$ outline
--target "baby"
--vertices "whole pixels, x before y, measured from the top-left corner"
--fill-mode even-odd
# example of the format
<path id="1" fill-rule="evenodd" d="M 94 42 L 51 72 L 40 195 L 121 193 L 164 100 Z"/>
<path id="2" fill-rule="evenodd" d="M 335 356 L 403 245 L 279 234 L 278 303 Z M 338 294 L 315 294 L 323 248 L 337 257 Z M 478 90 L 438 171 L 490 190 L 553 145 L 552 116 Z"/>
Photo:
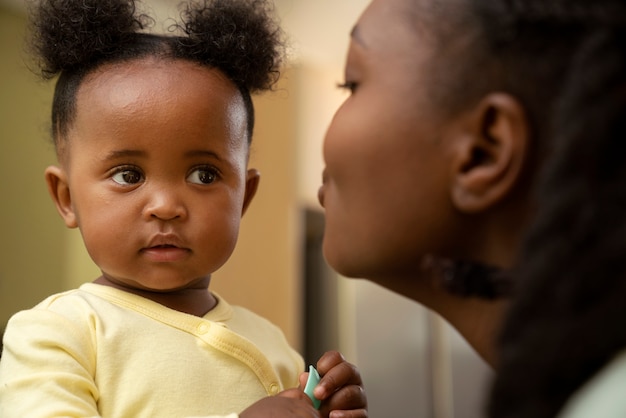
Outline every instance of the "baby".
<path id="1" fill-rule="evenodd" d="M 282 56 L 281 34 L 265 1 L 209 1 L 188 4 L 176 37 L 143 33 L 150 19 L 136 13 L 134 2 L 119 0 L 52 0 L 40 2 L 33 11 L 33 43 L 41 59 L 42 74 L 48 78 L 58 75 L 52 110 L 53 136 L 59 163 L 45 170 L 49 191 L 67 227 L 80 229 L 86 248 L 103 275 L 73 291 L 51 296 L 33 309 L 15 314 L 7 326 L 0 372 L 0 413 L 2 417 L 54 416 L 187 417 L 192 416 L 271 417 L 367 416 L 359 372 L 336 352 L 327 353 L 317 364 L 322 379 L 314 394 L 322 402 L 320 412 L 298 386 L 306 376 L 302 359 L 287 343 L 279 328 L 244 308 L 232 306 L 209 290 L 211 275 L 228 260 L 236 244 L 241 219 L 258 189 L 259 172 L 247 167 L 254 120 L 251 93 L 270 89 L 278 77 Z"/>

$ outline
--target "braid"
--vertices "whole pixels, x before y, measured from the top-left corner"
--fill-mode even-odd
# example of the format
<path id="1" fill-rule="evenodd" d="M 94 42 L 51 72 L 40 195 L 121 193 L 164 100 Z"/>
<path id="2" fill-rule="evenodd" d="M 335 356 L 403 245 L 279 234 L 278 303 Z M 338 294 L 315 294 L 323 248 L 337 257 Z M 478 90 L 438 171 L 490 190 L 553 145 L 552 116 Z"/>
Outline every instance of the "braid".
<path id="1" fill-rule="evenodd" d="M 538 187 L 538 213 L 524 246 L 517 276 L 520 285 L 501 337 L 500 370 L 494 383 L 489 413 L 493 417 L 552 417 L 562 408 L 567 399 L 618 352 L 626 347 L 626 336 L 622 321 L 626 314 L 626 305 L 623 300 L 626 293 L 626 223 L 623 218 L 626 210 L 626 80 L 623 73 L 626 66 L 626 30 L 617 25 L 617 18 L 589 32 L 574 59 L 555 113 L 555 136 L 553 146 Z"/>
<path id="2" fill-rule="evenodd" d="M 513 17 L 520 22 L 530 22 L 551 21 L 560 25 L 563 24 L 582 23 L 588 25 L 603 25 L 623 22 L 625 18 L 625 5 L 620 1 L 612 1 L 594 2 L 582 0 L 564 0 L 542 1 L 509 0 L 509 8 Z"/>

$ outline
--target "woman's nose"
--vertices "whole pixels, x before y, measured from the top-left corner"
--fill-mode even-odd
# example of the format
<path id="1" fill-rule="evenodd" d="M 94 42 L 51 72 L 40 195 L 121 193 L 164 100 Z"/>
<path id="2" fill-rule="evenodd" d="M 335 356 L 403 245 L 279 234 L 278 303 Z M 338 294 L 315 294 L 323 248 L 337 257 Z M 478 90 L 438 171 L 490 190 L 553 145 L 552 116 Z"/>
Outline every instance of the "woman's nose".
<path id="1" fill-rule="evenodd" d="M 187 214 L 187 211 L 180 193 L 174 188 L 170 189 L 166 189 L 154 190 L 150 192 L 143 213 L 144 219 L 157 219 L 167 221 L 184 218 Z"/>

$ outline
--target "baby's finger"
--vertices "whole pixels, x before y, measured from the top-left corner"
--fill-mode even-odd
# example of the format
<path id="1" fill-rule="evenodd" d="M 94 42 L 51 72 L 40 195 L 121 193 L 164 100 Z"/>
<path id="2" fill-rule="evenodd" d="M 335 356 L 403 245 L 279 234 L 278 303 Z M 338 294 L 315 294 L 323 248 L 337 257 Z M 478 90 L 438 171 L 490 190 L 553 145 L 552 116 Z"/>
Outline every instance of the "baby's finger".
<path id="1" fill-rule="evenodd" d="M 303 390 L 305 389 L 306 383 L 308 379 L 309 374 L 308 372 L 304 372 L 299 375 L 299 384 L 298 389 Z"/>
<path id="2" fill-rule="evenodd" d="M 277 395 L 277 396 L 289 398 L 293 399 L 304 400 L 310 404 L 312 405 L 312 401 L 311 400 L 303 391 L 299 389 L 294 388 L 292 389 L 288 389 L 281 392 Z"/>
<path id="3" fill-rule="evenodd" d="M 322 377 L 319 383 L 315 389 L 314 394 L 317 399 L 324 400 L 338 390 L 347 385 L 355 385 L 362 386 L 362 380 L 358 369 L 350 363 L 345 361 L 333 367 L 326 373 Z"/>
<path id="4" fill-rule="evenodd" d="M 328 351 L 323 354 L 316 364 L 316 368 L 321 375 L 325 374 L 334 367 L 341 363 L 346 361 L 342 354 L 337 351 L 331 350 L 333 351 Z"/>
<path id="5" fill-rule="evenodd" d="M 339 411 L 337 410 L 333 411 L 329 414 L 329 418 L 368 418 L 368 411 L 365 409 L 358 409 L 360 410 Z"/>
<path id="6" fill-rule="evenodd" d="M 344 387 L 325 400 L 322 406 L 321 410 L 330 412 L 335 410 L 339 411 L 358 410 L 366 410 L 367 406 L 367 398 L 364 390 L 361 386 L 355 385 L 350 385 Z"/>

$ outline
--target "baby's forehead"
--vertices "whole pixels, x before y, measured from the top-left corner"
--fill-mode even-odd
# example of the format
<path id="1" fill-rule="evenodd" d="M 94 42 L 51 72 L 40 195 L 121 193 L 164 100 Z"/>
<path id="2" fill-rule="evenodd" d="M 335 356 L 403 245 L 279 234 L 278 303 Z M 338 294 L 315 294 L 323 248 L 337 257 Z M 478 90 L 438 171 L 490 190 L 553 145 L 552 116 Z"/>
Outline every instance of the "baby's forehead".
<path id="1" fill-rule="evenodd" d="M 184 60 L 163 60 L 148 58 L 103 65 L 84 79 L 77 93 L 76 100 L 76 114 L 70 130 L 90 135 L 93 130 L 107 130 L 107 124 L 118 126 L 118 131 L 137 125 L 144 126 L 147 131 L 154 126 L 169 123 L 177 124 L 183 130 L 201 129 L 218 132 L 226 128 L 238 131 L 246 132 L 248 121 L 248 110 L 241 92 L 220 70 Z"/>
<path id="2" fill-rule="evenodd" d="M 149 101 L 161 100 L 173 105 L 178 102 L 197 99 L 199 106 L 203 102 L 212 103 L 216 101 L 232 102 L 236 103 L 242 97 L 236 85 L 217 68 L 201 65 L 195 62 L 182 59 L 164 59 L 157 57 L 144 57 L 130 60 L 104 64 L 95 69 L 84 78 L 77 93 L 78 108 L 86 105 L 90 106 L 98 103 L 119 108 L 123 110 L 141 101 Z"/>
<path id="3" fill-rule="evenodd" d="M 232 88 L 236 88 L 235 84 L 217 67 L 201 64 L 192 60 L 159 56 L 149 55 L 148 56 L 103 63 L 86 74 L 81 83 L 81 87 L 85 85 L 98 86 L 108 83 L 124 85 L 125 84 L 131 85 L 131 82 L 142 82 L 148 85 L 154 85 L 169 80 L 177 80 L 183 83 L 187 80 L 208 77 L 217 77 L 226 88 L 229 84 Z"/>

